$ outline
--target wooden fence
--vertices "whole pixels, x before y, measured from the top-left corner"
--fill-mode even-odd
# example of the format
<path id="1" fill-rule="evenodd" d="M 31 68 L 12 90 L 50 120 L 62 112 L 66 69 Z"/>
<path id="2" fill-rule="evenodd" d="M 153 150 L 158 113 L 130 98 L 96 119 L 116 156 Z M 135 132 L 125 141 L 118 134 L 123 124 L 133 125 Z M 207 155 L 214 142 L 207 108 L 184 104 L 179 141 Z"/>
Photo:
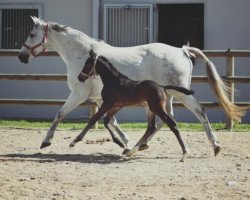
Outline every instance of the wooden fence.
<path id="1" fill-rule="evenodd" d="M 227 81 L 231 91 L 232 95 L 230 96 L 230 100 L 239 106 L 250 106 L 250 102 L 234 102 L 234 83 L 250 83 L 250 76 L 234 76 L 235 63 L 234 62 L 235 57 L 250 57 L 250 50 L 233 50 L 227 49 L 229 50 L 210 50 L 202 51 L 209 57 L 222 57 L 226 58 L 226 76 L 222 76 L 223 79 Z M 28 80 L 41 81 L 46 80 L 59 81 L 66 81 L 67 79 L 66 75 L 60 74 L 0 74 L 0 80 Z M 63 105 L 66 100 L 54 99 L 0 99 L 0 104 L 16 104 L 37 105 Z M 90 107 L 90 117 L 97 111 L 97 107 L 95 103 L 89 100 L 80 105 Z M 0 56 L 18 56 L 18 50 L 0 50 Z M 199 102 L 206 108 L 218 108 L 219 104 L 216 102 Z M 207 82 L 207 76 L 193 76 L 192 81 L 193 83 L 200 82 Z M 58 52 L 51 51 L 40 54 L 40 56 L 60 56 L 56 53 Z M 233 127 L 233 122 L 231 119 L 227 119 L 226 128 L 231 130 Z M 180 107 L 184 105 L 178 102 L 174 102 L 174 106 Z"/>

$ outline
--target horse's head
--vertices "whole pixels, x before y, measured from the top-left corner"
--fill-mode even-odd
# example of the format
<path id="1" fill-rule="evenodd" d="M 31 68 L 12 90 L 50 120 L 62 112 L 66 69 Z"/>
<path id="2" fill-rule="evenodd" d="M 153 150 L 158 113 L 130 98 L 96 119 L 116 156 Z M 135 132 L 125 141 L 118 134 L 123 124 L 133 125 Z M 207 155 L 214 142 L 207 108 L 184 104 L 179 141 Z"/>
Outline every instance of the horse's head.
<path id="1" fill-rule="evenodd" d="M 29 35 L 27 39 L 21 49 L 20 49 L 18 57 L 21 62 L 24 63 L 28 63 L 30 57 L 35 57 L 40 53 L 46 50 L 45 45 L 47 38 L 48 28 L 48 24 L 40 19 L 35 17 L 31 17 L 34 23 L 34 26 Z"/>
<path id="2" fill-rule="evenodd" d="M 81 73 L 79 74 L 78 79 L 81 82 L 83 82 L 91 76 L 96 74 L 95 67 L 95 65 L 97 61 L 97 57 L 98 57 L 94 51 L 92 49 L 89 53 L 90 56 L 86 61 L 83 68 Z"/>

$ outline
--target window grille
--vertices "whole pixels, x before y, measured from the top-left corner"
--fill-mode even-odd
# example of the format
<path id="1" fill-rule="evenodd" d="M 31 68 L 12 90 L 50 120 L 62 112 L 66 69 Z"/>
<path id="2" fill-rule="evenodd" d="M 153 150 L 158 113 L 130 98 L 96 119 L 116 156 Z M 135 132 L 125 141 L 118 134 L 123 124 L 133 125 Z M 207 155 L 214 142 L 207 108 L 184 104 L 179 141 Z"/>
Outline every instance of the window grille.
<path id="1" fill-rule="evenodd" d="M 21 48 L 21 47 L 27 38 L 33 26 L 33 22 L 30 16 L 34 16 L 38 17 L 38 9 L 3 9 L 1 10 L 2 14 L 1 18 L 2 20 L 1 35 L 1 48 L 4 49 L 17 49 Z"/>
<path id="2" fill-rule="evenodd" d="M 152 16 L 151 6 L 149 5 L 120 5 L 110 5 L 105 7 L 104 38 L 105 41 L 111 45 L 123 47 L 127 46 L 131 46 L 145 44 L 151 42 L 151 38 Z"/>

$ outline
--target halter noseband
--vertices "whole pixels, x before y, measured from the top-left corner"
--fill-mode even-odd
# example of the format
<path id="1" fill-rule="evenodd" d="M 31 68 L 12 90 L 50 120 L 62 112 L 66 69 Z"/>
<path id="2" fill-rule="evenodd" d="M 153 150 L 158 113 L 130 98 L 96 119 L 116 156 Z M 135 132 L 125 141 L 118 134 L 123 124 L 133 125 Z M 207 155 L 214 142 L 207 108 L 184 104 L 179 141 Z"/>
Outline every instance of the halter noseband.
<path id="1" fill-rule="evenodd" d="M 28 45 L 25 43 L 24 42 L 24 47 L 26 47 L 31 54 L 35 57 L 38 56 L 39 52 L 38 54 L 35 54 L 34 50 L 39 47 L 42 46 L 43 46 L 43 52 L 46 52 L 47 50 L 44 45 L 47 41 L 48 35 L 48 24 L 46 24 L 43 29 L 44 31 L 44 35 L 41 42 L 36 45 L 35 45 L 32 47 Z"/>

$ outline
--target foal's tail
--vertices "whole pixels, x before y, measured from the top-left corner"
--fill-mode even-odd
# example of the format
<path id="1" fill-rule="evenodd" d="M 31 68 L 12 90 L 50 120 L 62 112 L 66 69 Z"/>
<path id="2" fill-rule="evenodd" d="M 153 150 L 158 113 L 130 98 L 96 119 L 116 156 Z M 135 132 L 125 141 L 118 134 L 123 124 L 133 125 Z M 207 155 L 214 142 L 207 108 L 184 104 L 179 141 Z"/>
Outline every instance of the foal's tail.
<path id="1" fill-rule="evenodd" d="M 231 94 L 229 88 L 219 75 L 213 63 L 205 56 L 201 50 L 197 48 L 189 47 L 185 46 L 185 50 L 186 50 L 191 54 L 189 55 L 194 55 L 195 57 L 199 57 L 205 61 L 208 79 L 208 81 L 215 94 L 218 99 L 219 103 L 224 111 L 228 117 L 235 121 L 239 122 L 241 121 L 241 117 L 245 114 L 247 107 L 239 107 L 230 101 L 228 97 Z"/>
<path id="2" fill-rule="evenodd" d="M 186 89 L 186 88 L 178 86 L 172 85 L 165 85 L 167 86 L 162 86 L 165 90 L 169 90 L 170 89 L 175 90 L 179 92 L 183 93 L 187 95 L 193 95 L 194 93 L 194 91 Z"/>

